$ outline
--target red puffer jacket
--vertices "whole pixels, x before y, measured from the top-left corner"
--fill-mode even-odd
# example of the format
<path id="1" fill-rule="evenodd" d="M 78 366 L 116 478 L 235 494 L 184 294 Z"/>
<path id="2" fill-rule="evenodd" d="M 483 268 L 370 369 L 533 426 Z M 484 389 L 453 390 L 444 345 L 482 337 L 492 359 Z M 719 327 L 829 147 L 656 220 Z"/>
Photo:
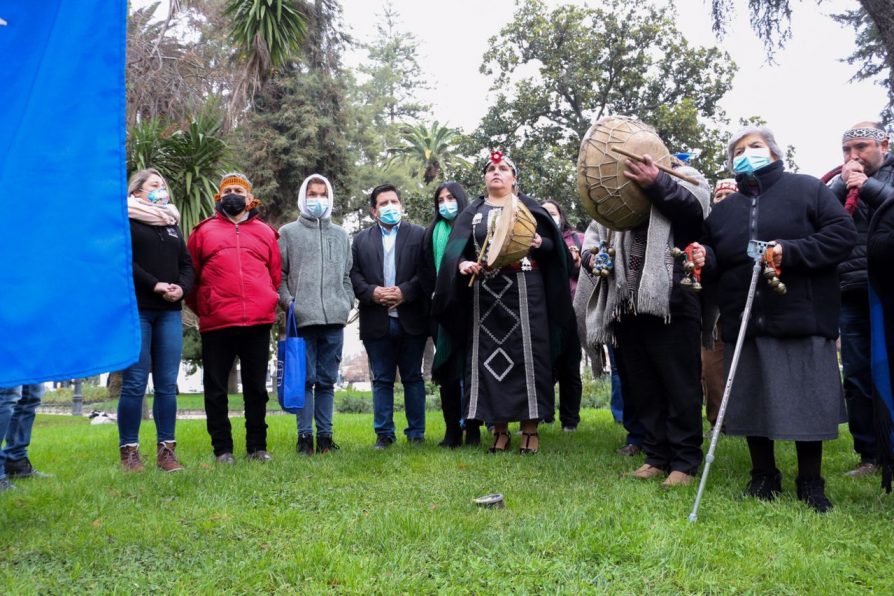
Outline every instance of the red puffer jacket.
<path id="1" fill-rule="evenodd" d="M 193 292 L 187 297 L 186 303 L 198 315 L 201 333 L 227 327 L 272 324 L 275 320 L 275 313 L 281 276 L 281 258 L 277 242 L 278 234 L 275 230 L 254 215 L 238 224 L 219 213 L 196 226 L 189 237 L 187 246 L 195 266 L 195 284 Z"/>

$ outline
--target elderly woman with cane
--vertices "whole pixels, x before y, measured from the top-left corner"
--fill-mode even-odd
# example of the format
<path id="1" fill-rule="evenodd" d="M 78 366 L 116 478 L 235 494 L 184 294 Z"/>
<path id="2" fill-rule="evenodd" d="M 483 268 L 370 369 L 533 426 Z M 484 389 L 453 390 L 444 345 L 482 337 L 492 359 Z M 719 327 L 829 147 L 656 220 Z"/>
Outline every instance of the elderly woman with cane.
<path id="1" fill-rule="evenodd" d="M 797 497 L 820 514 L 832 508 L 821 473 L 822 441 L 836 439 L 839 423 L 846 419 L 835 345 L 840 297 L 836 267 L 847 255 L 855 239 L 855 226 L 831 191 L 816 178 L 785 172 L 780 149 L 769 128 L 747 127 L 734 134 L 728 145 L 729 165 L 736 175 L 739 192 L 717 204 L 705 222 L 704 246 L 696 243 L 693 258 L 697 267 L 704 265 L 703 281 L 717 285 L 722 340 L 727 344 L 736 343 L 747 299 L 753 300 L 740 353 L 725 352 L 726 371 L 738 355 L 738 365 L 728 401 L 724 423 L 727 434 L 746 436 L 752 462 L 751 479 L 744 494 L 769 501 L 782 493 L 781 473 L 775 463 L 774 440 L 795 440 L 798 459 Z M 764 278 L 751 287 L 755 250 L 764 253 L 767 261 Z"/>

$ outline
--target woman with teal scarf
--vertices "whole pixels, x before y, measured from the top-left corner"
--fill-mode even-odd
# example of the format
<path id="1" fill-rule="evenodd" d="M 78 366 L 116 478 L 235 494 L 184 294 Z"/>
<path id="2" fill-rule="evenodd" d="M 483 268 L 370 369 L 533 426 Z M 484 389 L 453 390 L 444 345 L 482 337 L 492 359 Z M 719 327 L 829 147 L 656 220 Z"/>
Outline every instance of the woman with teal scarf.
<path id="1" fill-rule="evenodd" d="M 438 445 L 448 448 L 455 448 L 463 444 L 463 428 L 462 413 L 464 366 L 464 353 L 461 347 L 453 346 L 449 336 L 432 319 L 431 332 L 437 349 L 432 369 L 432 378 L 439 384 L 441 401 L 446 430 L 444 439 Z M 428 297 L 433 294 L 437 275 L 455 219 L 468 205 L 467 193 L 458 182 L 448 181 L 438 186 L 434 194 L 434 217 L 425 232 L 423 247 L 423 284 Z M 465 445 L 480 445 L 480 428 L 478 422 L 471 422 L 465 425 Z"/>

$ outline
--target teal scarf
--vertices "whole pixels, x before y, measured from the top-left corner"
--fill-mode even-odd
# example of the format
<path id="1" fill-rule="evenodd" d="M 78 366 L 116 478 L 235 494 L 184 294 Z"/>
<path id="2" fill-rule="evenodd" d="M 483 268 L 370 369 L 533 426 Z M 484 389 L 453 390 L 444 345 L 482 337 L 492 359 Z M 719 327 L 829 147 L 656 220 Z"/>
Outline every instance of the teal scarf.
<path id="1" fill-rule="evenodd" d="M 436 274 L 439 270 L 445 250 L 449 236 L 452 230 L 452 225 L 443 219 L 439 219 L 433 230 L 432 239 L 434 259 L 434 263 L 436 268 Z"/>

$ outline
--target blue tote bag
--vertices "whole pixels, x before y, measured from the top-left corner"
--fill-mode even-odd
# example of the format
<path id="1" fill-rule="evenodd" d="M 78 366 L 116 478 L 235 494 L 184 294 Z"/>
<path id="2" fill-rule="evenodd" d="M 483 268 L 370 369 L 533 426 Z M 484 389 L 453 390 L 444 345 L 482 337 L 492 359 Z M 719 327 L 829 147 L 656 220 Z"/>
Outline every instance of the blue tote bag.
<path id="1" fill-rule="evenodd" d="M 297 414 L 304 407 L 305 399 L 306 365 L 306 349 L 305 340 L 298 336 L 298 330 L 294 310 L 294 302 L 291 302 L 287 317 L 286 337 L 278 342 L 277 367 L 277 394 L 279 403 L 282 409 L 288 413 Z"/>

